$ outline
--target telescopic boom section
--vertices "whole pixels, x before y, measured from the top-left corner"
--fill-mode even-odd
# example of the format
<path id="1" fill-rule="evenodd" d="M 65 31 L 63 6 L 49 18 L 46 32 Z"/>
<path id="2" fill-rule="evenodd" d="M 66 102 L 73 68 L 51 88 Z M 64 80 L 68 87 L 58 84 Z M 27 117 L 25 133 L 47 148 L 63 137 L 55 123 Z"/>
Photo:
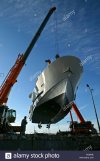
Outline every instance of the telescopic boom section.
<path id="1" fill-rule="evenodd" d="M 54 7 L 50 9 L 47 15 L 37 31 L 31 42 L 28 47 L 24 54 L 21 55 L 19 54 L 17 59 L 14 65 L 10 70 L 4 81 L 0 87 L 0 105 L 7 103 L 9 93 L 10 93 L 12 87 L 15 83 L 16 81 L 17 83 L 17 78 L 28 57 L 32 49 L 40 36 L 50 17 L 52 14 L 56 9 L 56 7 Z"/>
<path id="2" fill-rule="evenodd" d="M 80 122 L 81 123 L 85 123 L 85 121 L 83 117 L 77 107 L 75 103 L 73 103 L 72 106 L 72 108 L 76 114 Z"/>
<path id="3" fill-rule="evenodd" d="M 54 7 L 50 9 L 47 15 L 42 23 L 39 28 L 32 40 L 25 53 L 24 54 L 24 61 L 26 61 L 26 60 L 29 55 L 31 51 L 38 39 L 43 30 L 47 23 L 49 19 L 52 14 L 56 9 L 56 7 Z"/>

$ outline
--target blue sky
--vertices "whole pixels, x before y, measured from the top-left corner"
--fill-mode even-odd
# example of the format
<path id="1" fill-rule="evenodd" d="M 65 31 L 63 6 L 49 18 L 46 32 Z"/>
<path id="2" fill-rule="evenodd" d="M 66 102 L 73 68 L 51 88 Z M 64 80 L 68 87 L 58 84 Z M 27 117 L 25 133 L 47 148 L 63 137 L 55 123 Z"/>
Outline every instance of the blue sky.
<path id="1" fill-rule="evenodd" d="M 33 90 L 35 83 L 36 76 L 46 67 L 44 60 L 49 58 L 53 61 L 57 51 L 61 56 L 66 55 L 73 55 L 79 57 L 83 63 L 84 71 L 77 94 L 77 97 L 75 101 L 77 105 L 81 111 L 83 115 L 86 120 L 90 120 L 94 122 L 96 128 L 96 122 L 91 99 L 89 92 L 86 86 L 87 82 L 95 90 L 93 92 L 99 119 L 100 117 L 100 107 L 99 109 L 100 101 L 100 51 L 100 1 L 98 0 L 34 0 L 0 0 L 0 85 L 10 69 L 15 62 L 16 58 L 19 53 L 23 53 L 26 49 L 29 43 L 42 21 L 46 15 L 50 7 L 55 6 L 57 9 L 50 19 L 37 43 L 31 53 L 31 54 L 26 63 L 18 78 L 18 82 L 14 86 L 9 97 L 8 103 L 8 107 L 16 109 L 17 113 L 17 117 L 16 124 L 20 124 L 21 120 L 24 115 L 28 115 L 29 106 L 31 105 L 31 101 L 28 97 L 29 93 Z M 69 124 L 67 121 L 71 120 L 68 115 L 66 118 L 57 124 L 51 127 L 51 132 L 54 131 L 56 125 L 56 130 L 60 129 L 62 130 L 66 130 Z M 37 125 L 33 125 L 32 126 L 30 122 L 27 129 L 27 132 L 31 132 L 34 130 L 34 126 L 38 131 Z M 73 116 L 77 121 L 77 119 L 73 112 Z M 45 126 L 42 132 L 46 131 Z"/>

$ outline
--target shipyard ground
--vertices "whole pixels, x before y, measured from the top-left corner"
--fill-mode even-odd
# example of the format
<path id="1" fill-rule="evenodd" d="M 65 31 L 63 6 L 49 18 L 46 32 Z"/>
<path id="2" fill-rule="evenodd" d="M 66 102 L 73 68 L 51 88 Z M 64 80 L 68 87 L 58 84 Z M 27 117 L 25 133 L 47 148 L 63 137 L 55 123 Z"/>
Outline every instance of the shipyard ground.
<path id="1" fill-rule="evenodd" d="M 37 134 L 28 134 L 24 137 L 22 137 L 18 134 L 0 134 L 0 150 L 100 150 L 100 135 L 76 135 L 78 136 L 73 135 L 69 135 L 65 133 L 53 134 L 39 134 L 35 133 Z"/>

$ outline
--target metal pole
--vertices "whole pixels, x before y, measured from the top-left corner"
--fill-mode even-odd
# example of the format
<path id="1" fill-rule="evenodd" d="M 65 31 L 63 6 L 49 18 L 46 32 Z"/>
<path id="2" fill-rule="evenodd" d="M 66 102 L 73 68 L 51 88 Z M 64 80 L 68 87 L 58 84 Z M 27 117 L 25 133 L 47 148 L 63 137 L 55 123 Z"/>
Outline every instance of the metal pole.
<path id="1" fill-rule="evenodd" d="M 87 85 L 88 89 L 89 88 L 91 95 L 93 104 L 94 110 L 96 117 L 98 127 L 99 131 L 100 134 L 100 126 L 98 117 L 95 104 L 92 91 L 93 89 L 92 90 L 88 84 Z"/>

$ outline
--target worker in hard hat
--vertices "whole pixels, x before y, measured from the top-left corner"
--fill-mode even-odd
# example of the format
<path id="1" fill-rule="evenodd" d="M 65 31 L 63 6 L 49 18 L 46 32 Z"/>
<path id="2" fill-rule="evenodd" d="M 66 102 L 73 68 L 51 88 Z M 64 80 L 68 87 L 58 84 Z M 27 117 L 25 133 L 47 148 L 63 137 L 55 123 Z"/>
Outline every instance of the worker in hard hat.
<path id="1" fill-rule="evenodd" d="M 51 64 L 51 60 L 49 59 L 44 61 L 47 63 L 49 64 L 47 65 Z"/>
<path id="2" fill-rule="evenodd" d="M 25 116 L 23 120 L 21 122 L 21 132 L 20 133 L 21 135 L 25 135 L 26 128 L 27 122 L 27 117 Z"/>

